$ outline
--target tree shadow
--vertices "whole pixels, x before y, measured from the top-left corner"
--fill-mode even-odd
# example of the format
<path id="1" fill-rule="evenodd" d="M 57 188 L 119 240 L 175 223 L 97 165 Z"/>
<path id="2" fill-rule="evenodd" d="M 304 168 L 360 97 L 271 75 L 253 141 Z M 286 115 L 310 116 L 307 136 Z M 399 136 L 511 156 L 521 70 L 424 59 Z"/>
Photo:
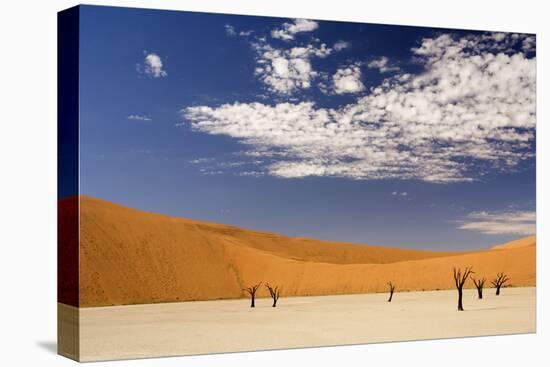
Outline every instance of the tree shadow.
<path id="1" fill-rule="evenodd" d="M 36 345 L 51 353 L 57 354 L 57 342 L 55 341 L 38 341 L 37 340 Z"/>

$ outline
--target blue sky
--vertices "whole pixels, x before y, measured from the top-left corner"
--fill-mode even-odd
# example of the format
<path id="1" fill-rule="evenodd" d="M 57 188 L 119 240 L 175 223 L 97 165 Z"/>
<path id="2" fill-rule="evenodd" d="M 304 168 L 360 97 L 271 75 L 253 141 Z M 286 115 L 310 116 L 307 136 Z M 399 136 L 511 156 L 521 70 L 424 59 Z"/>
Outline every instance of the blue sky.
<path id="1" fill-rule="evenodd" d="M 80 82 L 81 193 L 145 210 L 297 236 L 414 248 L 457 250 L 485 247 L 533 233 L 535 204 L 535 38 L 531 35 L 274 18 L 84 6 L 81 10 Z"/>

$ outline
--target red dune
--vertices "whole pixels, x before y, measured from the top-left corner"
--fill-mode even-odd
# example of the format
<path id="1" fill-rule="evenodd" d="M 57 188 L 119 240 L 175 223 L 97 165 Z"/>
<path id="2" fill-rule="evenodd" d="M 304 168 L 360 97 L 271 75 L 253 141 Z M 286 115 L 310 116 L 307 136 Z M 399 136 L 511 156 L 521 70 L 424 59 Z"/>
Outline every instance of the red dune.
<path id="1" fill-rule="evenodd" d="M 283 296 L 323 295 L 380 292 L 387 290 L 386 282 L 391 281 L 396 285 L 396 291 L 449 289 L 453 287 L 452 267 L 474 266 L 475 277 L 485 277 L 490 280 L 498 272 L 504 271 L 509 275 L 513 286 L 535 286 L 535 237 L 529 237 L 481 251 L 465 252 L 434 252 L 286 237 L 282 235 L 140 211 L 98 199 L 80 196 L 80 291 L 78 305 L 82 307 L 235 298 L 245 297 L 244 287 L 261 281 L 280 286 Z M 77 206 L 73 203 L 79 198 L 75 197 L 60 201 L 61 221 L 77 214 Z M 63 299 L 61 295 L 67 293 L 60 289 L 60 302 L 76 305 L 69 298 Z M 267 296 L 262 287 L 258 296 Z"/>
<path id="2" fill-rule="evenodd" d="M 527 247 L 535 247 L 536 245 L 536 237 L 534 236 L 531 236 L 523 238 L 517 240 L 511 241 L 507 243 L 498 245 L 492 247 L 492 249 L 497 250 L 502 250 L 518 248 Z"/>

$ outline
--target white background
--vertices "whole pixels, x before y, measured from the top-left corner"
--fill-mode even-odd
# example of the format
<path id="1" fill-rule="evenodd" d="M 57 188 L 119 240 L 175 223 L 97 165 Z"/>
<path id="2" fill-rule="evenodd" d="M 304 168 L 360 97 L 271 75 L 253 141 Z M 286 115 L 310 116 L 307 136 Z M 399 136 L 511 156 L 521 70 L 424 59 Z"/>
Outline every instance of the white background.
<path id="1" fill-rule="evenodd" d="M 78 4 L 73 1 L 49 0 L 32 2 L 3 0 L 0 5 L 0 254 L 0 364 L 6 366 L 64 366 L 76 363 L 55 354 L 56 328 L 56 11 Z M 545 1 L 489 1 L 485 0 L 425 1 L 397 0 L 365 1 L 339 0 L 335 1 L 277 0 L 270 1 L 252 0 L 198 0 L 114 1 L 92 1 L 96 4 L 263 15 L 474 29 L 480 29 L 537 33 L 538 96 L 537 127 L 537 142 L 538 286 L 537 334 L 339 347 L 139 360 L 93 364 L 99 366 L 206 366 L 222 364 L 226 366 L 343 365 L 369 365 L 476 366 L 480 365 L 497 366 L 547 365 L 550 337 L 548 317 L 544 312 L 548 305 L 548 234 L 543 230 L 548 223 L 550 208 L 545 188 L 549 188 L 548 153 L 549 130 L 546 124 L 549 80 L 547 71 L 549 42 L 548 11 L 544 9 Z"/>

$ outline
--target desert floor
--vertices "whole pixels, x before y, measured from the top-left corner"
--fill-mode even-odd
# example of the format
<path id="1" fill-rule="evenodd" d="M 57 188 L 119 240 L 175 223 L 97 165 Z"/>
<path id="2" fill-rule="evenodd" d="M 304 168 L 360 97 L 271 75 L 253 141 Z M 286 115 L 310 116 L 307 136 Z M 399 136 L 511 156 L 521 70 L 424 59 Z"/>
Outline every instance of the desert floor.
<path id="1" fill-rule="evenodd" d="M 248 299 L 86 308 L 80 308 L 80 359 L 84 361 L 178 355 L 351 344 L 469 336 L 535 332 L 536 300 L 535 288 L 505 288 L 497 298 L 493 289 L 486 289 L 484 300 L 478 300 L 475 290 L 465 290 L 464 312 L 456 311 L 457 291 L 396 292 L 392 303 L 386 302 L 387 294 L 371 294 L 280 298 L 278 308 L 272 308 L 270 299 L 257 299 L 256 309 L 250 308 Z M 59 307 L 61 312 L 69 311 L 69 306 Z"/>

